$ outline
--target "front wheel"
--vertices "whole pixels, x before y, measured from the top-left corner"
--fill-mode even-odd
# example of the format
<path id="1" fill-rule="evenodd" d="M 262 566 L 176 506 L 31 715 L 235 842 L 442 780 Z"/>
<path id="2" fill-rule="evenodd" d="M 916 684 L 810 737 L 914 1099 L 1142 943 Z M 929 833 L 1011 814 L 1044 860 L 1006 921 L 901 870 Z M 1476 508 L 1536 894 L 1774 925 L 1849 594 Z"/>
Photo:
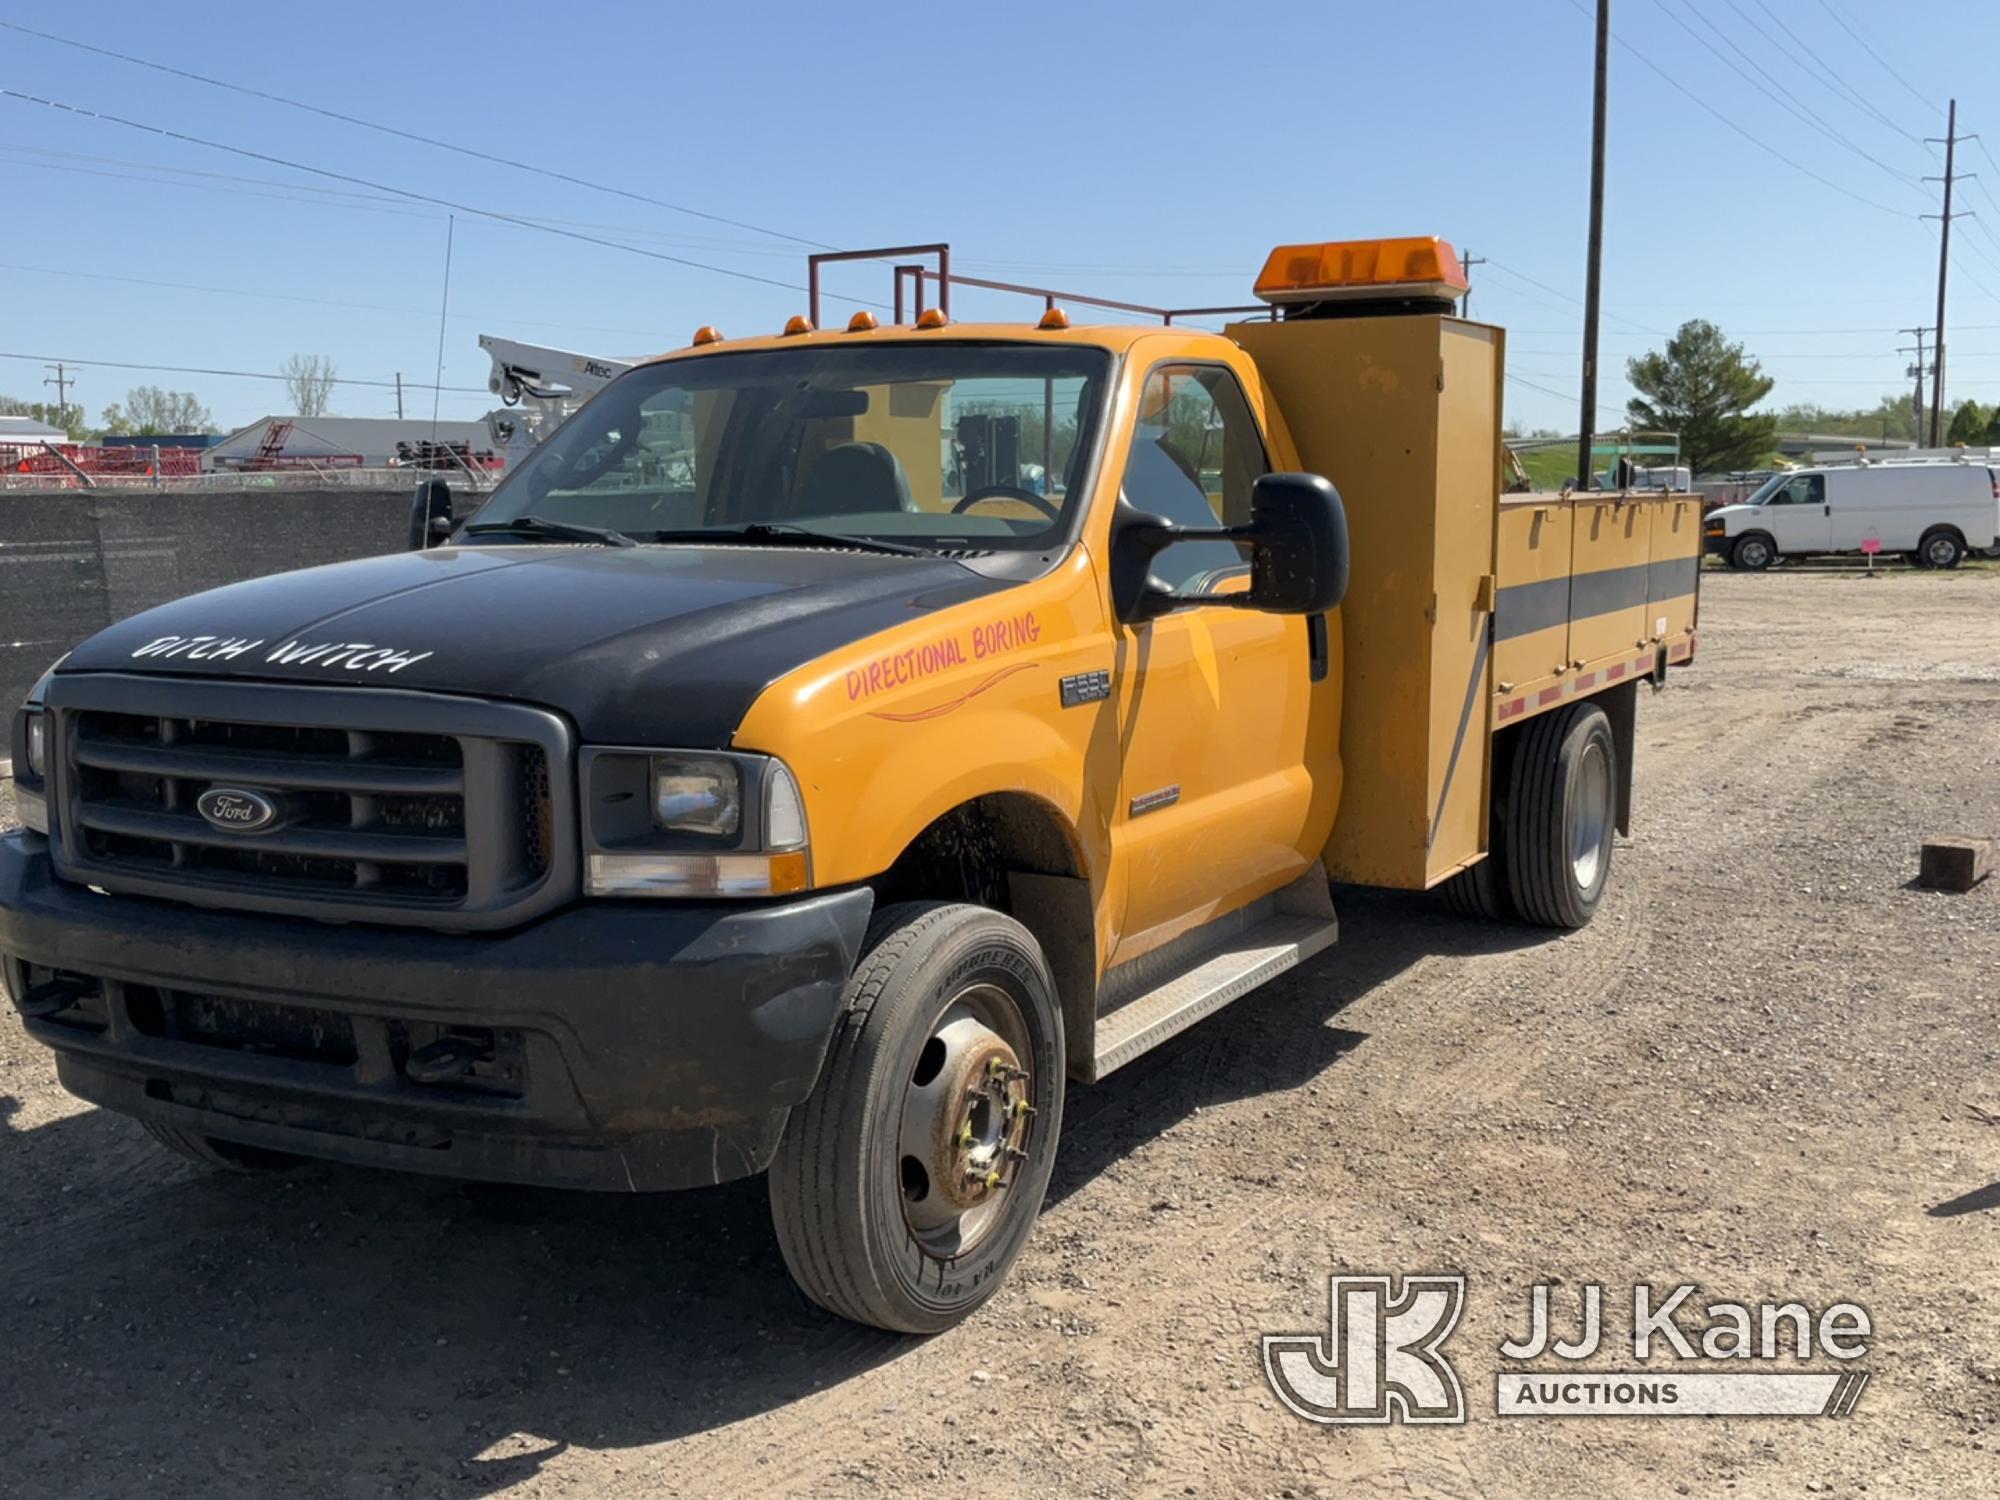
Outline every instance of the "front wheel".
<path id="1" fill-rule="evenodd" d="M 1729 555 L 1730 566 L 1739 571 L 1760 571 L 1768 569 L 1775 563 L 1777 556 L 1775 547 L 1770 538 L 1754 533 L 1740 537 L 1734 544 Z"/>
<path id="2" fill-rule="evenodd" d="M 908 903 L 884 908 L 871 923 L 868 949 L 848 983 L 846 1009 L 814 1094 L 793 1111 L 768 1176 L 774 1228 L 789 1271 L 808 1298 L 842 1317 L 899 1333 L 933 1333 L 955 1325 L 993 1294 L 1029 1238 L 1052 1172 L 1061 1120 L 1066 1053 L 1060 1004 L 1040 947 L 1021 925 L 998 912 L 965 904 Z"/>

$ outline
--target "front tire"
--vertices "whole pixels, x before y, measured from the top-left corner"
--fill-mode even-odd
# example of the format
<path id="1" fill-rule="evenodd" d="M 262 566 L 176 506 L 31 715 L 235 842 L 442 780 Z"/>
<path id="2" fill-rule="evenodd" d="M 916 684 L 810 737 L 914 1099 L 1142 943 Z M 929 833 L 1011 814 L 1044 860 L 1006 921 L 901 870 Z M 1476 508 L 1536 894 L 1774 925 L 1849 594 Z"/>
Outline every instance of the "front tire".
<path id="1" fill-rule="evenodd" d="M 1731 567 L 1738 571 L 1764 571 L 1773 566 L 1778 558 L 1772 539 L 1760 533 L 1751 533 L 1738 538 L 1730 550 L 1729 559 Z"/>
<path id="2" fill-rule="evenodd" d="M 773 1224 L 787 1267 L 808 1298 L 844 1318 L 896 1332 L 930 1334 L 956 1325 L 992 1295 L 1027 1242 L 1046 1192 L 1060 1131 L 1066 1056 L 1061 1009 L 1044 956 L 1025 927 L 996 911 L 963 904 L 903 903 L 876 913 L 867 948 L 847 987 L 847 1006 L 814 1094 L 793 1111 L 768 1175 Z"/>
<path id="3" fill-rule="evenodd" d="M 1604 710 L 1585 702 L 1547 713 L 1525 725 L 1515 755 L 1507 820 L 1507 872 L 1515 905 L 1526 922 L 1561 929 L 1579 929 L 1592 919 L 1607 886 L 1614 854 L 1618 774 L 1616 741 Z"/>

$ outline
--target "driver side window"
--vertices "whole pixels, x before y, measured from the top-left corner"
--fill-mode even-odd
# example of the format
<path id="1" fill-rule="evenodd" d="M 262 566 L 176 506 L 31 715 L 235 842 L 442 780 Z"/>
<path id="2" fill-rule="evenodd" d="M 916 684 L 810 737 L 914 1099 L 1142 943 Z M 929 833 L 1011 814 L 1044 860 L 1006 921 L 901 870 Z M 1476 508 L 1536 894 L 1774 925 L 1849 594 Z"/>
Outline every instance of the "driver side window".
<path id="1" fill-rule="evenodd" d="M 1183 526 L 1208 528 L 1246 523 L 1250 518 L 1250 495 L 1256 480 L 1270 471 L 1262 436 L 1240 385 L 1228 368 L 1180 363 L 1154 369 L 1143 386 L 1123 483 L 1123 495 L 1133 507 Z M 1185 542 L 1168 547 L 1154 560 L 1153 576 L 1177 591 L 1201 592 L 1248 568 L 1249 547 L 1225 542 Z"/>

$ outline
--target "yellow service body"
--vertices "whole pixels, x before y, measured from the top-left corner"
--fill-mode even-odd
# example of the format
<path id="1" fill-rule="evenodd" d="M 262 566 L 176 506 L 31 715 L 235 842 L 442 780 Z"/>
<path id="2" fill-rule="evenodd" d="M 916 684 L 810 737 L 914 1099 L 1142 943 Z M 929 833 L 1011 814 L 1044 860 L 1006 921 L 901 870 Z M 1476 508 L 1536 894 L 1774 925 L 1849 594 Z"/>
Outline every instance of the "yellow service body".
<path id="1" fill-rule="evenodd" d="M 1687 495 L 1500 496 L 1502 331 L 1443 315 L 1244 322 L 1223 335 L 1166 328 L 955 325 L 737 340 L 668 357 L 702 359 L 719 350 L 909 339 L 1073 343 L 1110 350 L 1118 367 L 1080 538 L 1036 579 L 829 652 L 769 686 L 740 724 L 735 747 L 777 756 L 799 771 L 812 837 L 812 884 L 826 888 L 878 878 L 937 821 L 982 797 L 1032 798 L 1064 830 L 1069 865 L 1088 883 L 1094 977 L 1295 882 L 1318 862 L 1338 880 L 1423 890 L 1481 859 L 1487 847 L 1495 734 L 1568 698 L 1607 690 L 1693 651 L 1699 506 Z M 1320 472 L 1342 492 L 1352 538 L 1352 579 L 1345 604 L 1324 622 L 1329 668 L 1315 680 L 1311 621 L 1199 602 L 1136 625 L 1115 618 L 1105 571 L 1113 517 L 1146 376 L 1164 364 L 1222 365 L 1237 376 L 1261 426 L 1272 469 Z M 827 425 L 825 444 L 863 439 L 916 455 L 945 438 L 937 413 L 906 395 L 899 407 Z M 1109 673 L 1111 693 L 1100 702 L 1063 707 L 1058 684 L 1085 673 Z"/>

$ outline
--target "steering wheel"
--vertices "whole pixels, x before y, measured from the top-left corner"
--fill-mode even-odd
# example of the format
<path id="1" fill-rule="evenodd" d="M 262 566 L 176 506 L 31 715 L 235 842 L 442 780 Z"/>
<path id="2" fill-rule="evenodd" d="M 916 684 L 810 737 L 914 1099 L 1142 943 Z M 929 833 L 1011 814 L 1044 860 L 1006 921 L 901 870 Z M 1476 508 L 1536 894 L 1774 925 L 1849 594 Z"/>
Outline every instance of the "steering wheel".
<path id="1" fill-rule="evenodd" d="M 1040 511 L 1051 521 L 1060 521 L 1061 510 L 1041 495 L 1022 487 L 1004 484 L 994 484 L 975 491 L 965 496 L 952 507 L 952 514 L 962 514 L 975 505 L 992 499 L 1007 499 L 1021 501 Z"/>

